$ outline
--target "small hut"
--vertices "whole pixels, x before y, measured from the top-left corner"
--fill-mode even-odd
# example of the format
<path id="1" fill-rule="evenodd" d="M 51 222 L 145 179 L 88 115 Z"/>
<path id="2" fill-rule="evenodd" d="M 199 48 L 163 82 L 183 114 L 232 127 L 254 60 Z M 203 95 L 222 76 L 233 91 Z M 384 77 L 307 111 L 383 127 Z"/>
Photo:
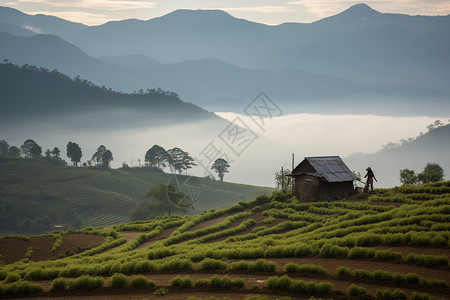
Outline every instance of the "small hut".
<path id="1" fill-rule="evenodd" d="M 323 157 L 307 157 L 292 171 L 291 175 L 294 179 L 294 194 L 299 200 L 306 201 L 330 201 L 344 198 L 352 194 L 354 191 L 353 181 L 357 179 L 355 175 L 345 164 L 339 156 L 325 156 Z"/>

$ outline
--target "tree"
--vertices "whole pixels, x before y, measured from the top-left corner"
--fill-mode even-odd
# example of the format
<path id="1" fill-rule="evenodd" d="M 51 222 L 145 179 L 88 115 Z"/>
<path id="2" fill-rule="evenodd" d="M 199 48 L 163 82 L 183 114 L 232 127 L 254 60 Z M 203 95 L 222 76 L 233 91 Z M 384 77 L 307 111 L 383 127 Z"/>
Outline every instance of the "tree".
<path id="1" fill-rule="evenodd" d="M 167 212 L 169 216 L 173 212 L 177 210 L 185 210 L 189 208 L 193 208 L 192 202 L 188 196 L 182 192 L 177 191 L 173 185 L 160 183 L 150 189 L 150 191 L 146 194 L 146 198 L 151 198 L 154 202 L 149 204 L 148 207 L 151 208 L 157 212 Z"/>
<path id="2" fill-rule="evenodd" d="M 417 175 L 416 175 L 414 170 L 405 169 L 401 169 L 400 172 L 400 180 L 402 184 L 407 185 L 413 185 L 417 183 L 418 179 Z"/>
<path id="3" fill-rule="evenodd" d="M 20 150 L 19 148 L 15 146 L 11 146 L 9 149 L 9 157 L 20 157 Z"/>
<path id="4" fill-rule="evenodd" d="M 49 159 L 50 157 L 51 159 L 51 152 L 48 148 L 45 152 L 45 158 Z"/>
<path id="5" fill-rule="evenodd" d="M 94 154 L 91 159 L 91 161 L 93 161 L 98 165 L 100 165 L 105 168 L 109 168 L 110 167 L 110 163 L 113 159 L 113 156 L 111 151 L 107 149 L 104 145 L 100 145 L 97 150 Z"/>
<path id="6" fill-rule="evenodd" d="M 57 147 L 53 147 L 55 148 L 51 151 L 51 155 L 56 158 L 59 158 L 60 152 L 59 148 Z"/>
<path id="7" fill-rule="evenodd" d="M 96 165 L 102 164 L 102 158 L 103 154 L 107 151 L 106 147 L 104 145 L 100 145 L 97 149 L 97 150 L 93 155 L 91 159 Z"/>
<path id="8" fill-rule="evenodd" d="M 40 157 L 42 153 L 42 149 L 34 140 L 30 139 L 27 139 L 21 147 L 20 146 L 21 151 L 25 158 L 30 158 L 34 159 Z"/>
<path id="9" fill-rule="evenodd" d="M 74 166 L 78 166 L 78 164 L 80 161 L 82 156 L 82 152 L 80 146 L 76 143 L 72 142 L 68 142 L 67 147 L 67 155 L 71 160 L 73 162 Z"/>
<path id="10" fill-rule="evenodd" d="M 167 166 L 168 158 L 168 154 L 166 150 L 158 145 L 155 145 L 147 151 L 145 155 L 145 160 L 149 165 L 149 166 L 161 169 Z"/>
<path id="11" fill-rule="evenodd" d="M 439 164 L 435 163 L 428 163 L 424 169 L 422 173 L 418 174 L 417 179 L 422 183 L 431 183 L 436 182 L 443 181 L 444 175 L 444 171 L 442 167 Z"/>
<path id="12" fill-rule="evenodd" d="M 277 189 L 285 193 L 289 193 L 292 191 L 292 187 L 293 181 L 291 176 L 286 176 L 291 174 L 291 171 L 288 169 L 283 169 L 278 172 L 275 173 L 275 177 L 276 185 Z"/>
<path id="13" fill-rule="evenodd" d="M 180 175 L 184 170 L 191 168 L 196 165 L 193 158 L 186 152 L 179 148 L 174 148 L 167 151 L 168 155 L 168 160 L 169 164 L 173 170 L 178 171 Z"/>
<path id="14" fill-rule="evenodd" d="M 8 143 L 4 140 L 1 140 L 0 143 L 0 157 L 8 157 L 9 155 L 9 151 L 10 147 Z"/>
<path id="15" fill-rule="evenodd" d="M 110 163 L 113 159 L 112 151 L 108 150 L 102 155 L 102 164 L 104 168 L 108 168 L 110 167 Z"/>
<path id="16" fill-rule="evenodd" d="M 221 158 L 217 158 L 219 159 L 216 159 L 211 167 L 211 169 L 215 171 L 222 182 L 223 182 L 224 173 L 228 173 L 228 168 L 230 168 L 230 166 L 226 160 Z"/>

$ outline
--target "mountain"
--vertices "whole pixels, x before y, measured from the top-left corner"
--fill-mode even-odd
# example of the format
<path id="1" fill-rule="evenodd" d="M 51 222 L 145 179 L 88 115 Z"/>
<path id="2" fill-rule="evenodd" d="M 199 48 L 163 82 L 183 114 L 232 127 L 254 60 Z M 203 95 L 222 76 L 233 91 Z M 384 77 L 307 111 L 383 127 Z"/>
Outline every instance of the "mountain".
<path id="1" fill-rule="evenodd" d="M 0 32 L 0 56 L 14 63 L 35 65 L 49 69 L 56 69 L 72 77 L 81 76 L 100 86 L 105 86 L 124 91 L 134 91 L 144 88 L 162 88 L 166 90 L 175 91 L 185 100 L 214 111 L 241 111 L 261 90 L 273 96 L 283 108 L 291 112 L 304 112 L 306 108 L 309 112 L 326 113 L 365 113 L 367 105 L 376 100 L 380 105 L 373 109 L 371 113 L 392 114 L 399 107 L 399 114 L 406 114 L 405 105 L 409 110 L 407 114 L 421 113 L 426 112 L 432 115 L 440 113 L 443 107 L 448 107 L 448 94 L 413 86 L 372 85 L 355 83 L 338 77 L 301 70 L 289 69 L 275 70 L 243 68 L 214 59 L 192 60 L 171 64 L 164 64 L 142 55 L 96 58 L 90 56 L 77 47 L 54 35 L 36 35 L 29 37 L 19 37 Z"/>
<path id="2" fill-rule="evenodd" d="M 151 58 L 144 55 L 126 55 L 122 56 L 110 56 L 100 57 L 101 60 L 116 65 L 127 68 L 142 69 L 144 70 L 153 68 L 162 65 L 162 63 L 156 60 Z"/>
<path id="3" fill-rule="evenodd" d="M 263 90 L 270 94 L 291 112 L 302 112 L 306 109 L 316 112 L 332 106 L 345 113 L 372 113 L 391 114 L 394 110 L 402 114 L 434 114 L 448 108 L 450 71 L 446 66 L 450 64 L 450 41 L 447 37 L 450 27 L 450 16 L 430 17 L 380 13 L 364 4 L 358 4 L 336 15 L 309 24 L 293 23 L 270 26 L 238 19 L 225 12 L 216 10 L 178 10 L 161 17 L 143 21 L 135 19 L 111 22 L 98 26 L 84 26 L 46 16 L 30 16 L 8 8 L 0 8 L 2 21 L 21 27 L 41 27 L 67 41 L 64 47 L 54 38 L 39 36 L 26 39 L 2 35 L 0 55 L 17 64 L 31 64 L 51 69 L 55 68 L 71 76 L 79 75 L 97 84 L 128 92 L 142 88 L 162 88 L 175 91 L 187 100 L 214 110 L 240 111 L 243 103 L 247 103 Z M 367 109 L 367 104 L 380 103 L 375 109 Z M 52 31 L 54 21 L 63 25 Z M 35 47 L 41 51 L 31 51 Z"/>
<path id="4" fill-rule="evenodd" d="M 32 31 L 22 27 L 8 23 L 0 23 L 0 32 L 3 32 L 8 33 L 12 35 L 24 37 L 28 37 L 36 34 L 36 33 Z"/>
<path id="5" fill-rule="evenodd" d="M 91 126 L 104 127 L 135 126 L 139 123 L 142 127 L 142 115 L 146 115 L 145 127 L 154 124 L 162 125 L 194 121 L 215 120 L 220 122 L 221 119 L 197 106 L 181 101 L 176 94 L 157 90 L 133 94 L 124 94 L 96 86 L 90 82 L 79 77 L 72 79 L 59 72 L 40 69 L 32 66 L 19 67 L 12 64 L 0 64 L 0 85 L 1 97 L 0 104 L 3 108 L 0 113 L 2 124 L 18 125 L 24 122 L 41 122 L 51 117 L 64 119 L 67 124 L 66 116 L 78 114 L 81 119 L 70 126 L 87 127 Z M 96 117 L 82 122 L 83 112 L 96 113 Z M 123 119 L 119 120 L 110 112 L 115 109 L 121 111 Z M 126 118 L 127 113 L 130 120 Z"/>
<path id="6" fill-rule="evenodd" d="M 72 31 L 82 30 L 88 28 L 88 26 L 78 23 L 71 22 L 57 17 L 46 15 L 40 14 L 34 15 L 30 15 L 23 13 L 18 10 L 12 8 L 0 6 L 0 20 L 2 20 L 2 23 L 7 23 L 15 25 L 19 27 L 27 29 L 36 33 L 49 34 L 53 34 L 63 36 L 68 33 Z"/>
<path id="7" fill-rule="evenodd" d="M 399 145 L 392 145 L 372 154 L 354 154 L 344 159 L 352 170 L 364 170 L 369 166 L 373 169 L 381 187 L 400 185 L 399 174 L 400 169 L 408 169 L 415 170 L 416 174 L 421 172 L 427 163 L 438 163 L 444 170 L 445 178 L 449 177 L 450 166 L 447 149 L 450 149 L 450 124 L 431 130 L 409 142 L 404 142 Z"/>

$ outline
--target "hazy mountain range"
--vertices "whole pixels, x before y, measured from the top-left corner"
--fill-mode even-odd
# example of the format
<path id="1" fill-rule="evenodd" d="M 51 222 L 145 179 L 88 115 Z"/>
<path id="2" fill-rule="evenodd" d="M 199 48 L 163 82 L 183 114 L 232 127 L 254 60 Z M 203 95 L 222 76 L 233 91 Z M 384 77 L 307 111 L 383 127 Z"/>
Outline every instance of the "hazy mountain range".
<path id="1" fill-rule="evenodd" d="M 436 115 L 450 108 L 450 41 L 447 36 L 450 31 L 450 16 L 435 17 L 413 16 L 380 13 L 363 4 L 358 4 L 339 14 L 310 24 L 292 23 L 270 26 L 235 18 L 222 11 L 196 10 L 178 10 L 164 16 L 146 21 L 128 20 L 109 22 L 100 26 L 87 26 L 44 15 L 28 15 L 8 7 L 0 7 L 0 59 L 7 59 L 16 64 L 31 64 L 60 71 L 72 77 L 79 75 L 101 86 L 126 91 L 158 87 L 178 93 L 182 99 L 216 111 L 241 111 L 261 90 L 267 93 L 286 111 L 295 112 L 354 113 L 371 113 L 401 115 Z"/>
<path id="2" fill-rule="evenodd" d="M 448 159 L 448 151 L 445 149 L 450 149 L 450 124 L 433 129 L 411 141 L 392 147 L 385 148 L 373 154 L 363 154 L 361 153 L 352 155 L 344 159 L 347 164 L 354 170 L 364 170 L 370 165 L 373 169 L 379 182 L 378 186 L 388 187 L 394 184 L 399 185 L 399 171 L 404 168 L 414 170 L 417 174 L 422 172 L 427 163 L 438 163 L 444 170 L 444 176 L 448 181 L 450 172 L 450 162 Z M 360 175 L 364 176 L 365 172 Z"/>

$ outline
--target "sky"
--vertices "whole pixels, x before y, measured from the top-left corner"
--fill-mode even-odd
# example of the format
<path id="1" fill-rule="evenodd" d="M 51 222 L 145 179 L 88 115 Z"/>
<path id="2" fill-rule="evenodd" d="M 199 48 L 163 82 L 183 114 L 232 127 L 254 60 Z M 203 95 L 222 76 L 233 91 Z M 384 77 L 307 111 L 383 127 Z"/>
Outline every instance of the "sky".
<path id="1" fill-rule="evenodd" d="M 14 8 L 29 14 L 44 14 L 57 16 L 64 19 L 89 25 L 100 25 L 109 21 L 135 18 L 136 19 L 146 20 L 161 16 L 178 9 L 218 9 L 226 11 L 235 17 L 270 25 L 276 25 L 287 22 L 309 23 L 339 13 L 353 5 L 363 1 L 319 0 L 286 0 L 282 1 L 270 0 L 182 0 L 163 0 L 60 0 L 0 0 L 0 5 Z M 413 15 L 450 15 L 450 0 L 369 0 L 364 2 L 376 10 L 386 13 L 397 13 Z"/>

